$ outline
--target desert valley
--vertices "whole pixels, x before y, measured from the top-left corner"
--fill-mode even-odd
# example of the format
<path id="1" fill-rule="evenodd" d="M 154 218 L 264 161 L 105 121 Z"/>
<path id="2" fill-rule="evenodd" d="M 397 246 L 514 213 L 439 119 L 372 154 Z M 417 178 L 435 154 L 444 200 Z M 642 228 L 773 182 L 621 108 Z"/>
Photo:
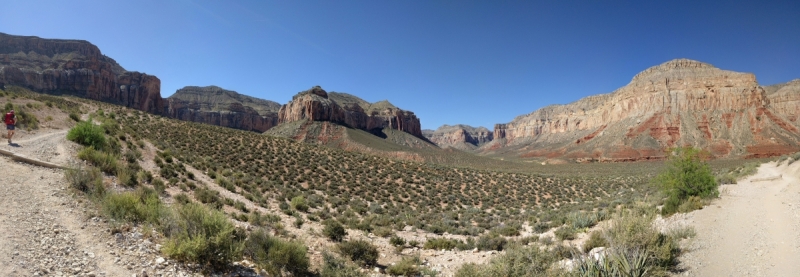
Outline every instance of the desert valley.
<path id="1" fill-rule="evenodd" d="M 44 38 L 0 33 L 0 104 L 4 114 L 16 110 L 16 135 L 1 147 L 0 275 L 7 276 L 791 276 L 798 271 L 800 225 L 800 162 L 800 79 L 778 84 L 760 84 L 752 73 L 729 71 L 701 61 L 677 58 L 644 69 L 614 91 L 590 95 L 568 104 L 546 106 L 492 126 L 444 125 L 435 130 L 422 129 L 423 118 L 386 100 L 372 103 L 354 95 L 317 86 L 301 87 L 286 104 L 215 86 L 185 86 L 164 99 L 159 77 L 125 69 L 95 45 L 85 40 Z"/>

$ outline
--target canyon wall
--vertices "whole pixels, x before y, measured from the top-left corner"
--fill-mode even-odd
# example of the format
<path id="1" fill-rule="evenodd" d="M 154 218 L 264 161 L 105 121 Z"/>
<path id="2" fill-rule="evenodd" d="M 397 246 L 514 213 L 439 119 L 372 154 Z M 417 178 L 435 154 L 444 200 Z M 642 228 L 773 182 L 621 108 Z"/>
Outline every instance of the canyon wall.
<path id="1" fill-rule="evenodd" d="M 164 102 L 160 95 L 160 81 L 157 77 L 137 72 L 126 71 L 112 59 L 103 55 L 96 46 L 86 41 L 47 39 L 29 36 L 14 36 L 0 33 L 0 86 L 9 85 L 21 86 L 35 91 L 56 94 L 69 94 L 120 105 L 158 114 L 164 109 Z"/>
<path id="2" fill-rule="evenodd" d="M 278 121 L 277 113 L 281 106 L 276 102 L 256 98 L 240 94 L 234 91 L 226 90 L 216 86 L 199 87 L 195 86 L 187 86 L 179 90 L 167 99 L 165 115 L 177 119 L 258 132 L 263 132 L 277 125 Z"/>
<path id="3" fill-rule="evenodd" d="M 448 125 L 444 125 L 435 130 L 423 130 L 423 135 L 430 141 L 443 148 L 447 147 L 451 147 L 463 150 L 471 150 L 483 145 L 493 140 L 493 132 L 484 127 L 474 127 L 466 125 L 459 124 L 452 126 Z"/>
<path id="4" fill-rule="evenodd" d="M 648 69 L 636 75 L 629 84 L 611 93 L 587 97 L 570 104 L 547 106 L 529 114 L 520 116 L 508 123 L 495 125 L 495 142 L 481 148 L 484 153 L 504 152 L 530 157 L 566 157 L 584 160 L 622 161 L 663 158 L 665 150 L 671 147 L 688 145 L 709 149 L 717 157 L 740 156 L 757 157 L 779 155 L 797 150 L 798 134 L 795 125 L 798 96 L 795 84 L 782 86 L 769 95 L 757 82 L 754 75 L 718 69 L 709 64 L 685 59 L 677 59 Z"/>

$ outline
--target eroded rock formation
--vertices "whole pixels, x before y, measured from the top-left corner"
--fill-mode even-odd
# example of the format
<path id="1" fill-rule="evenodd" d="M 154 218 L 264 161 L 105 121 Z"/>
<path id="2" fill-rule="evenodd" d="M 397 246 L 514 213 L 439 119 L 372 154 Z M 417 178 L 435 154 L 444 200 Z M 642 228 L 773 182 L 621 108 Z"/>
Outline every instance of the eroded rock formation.
<path id="1" fill-rule="evenodd" d="M 387 101 L 382 101 L 374 103 L 369 103 L 357 97 L 343 93 L 327 92 L 318 86 L 306 91 L 298 93 L 290 102 L 282 106 L 278 114 L 279 124 L 299 121 L 305 119 L 316 121 L 330 121 L 353 128 L 369 131 L 379 130 L 387 127 L 403 131 L 418 137 L 422 137 L 419 119 L 412 112 L 399 109 Z"/>
<path id="2" fill-rule="evenodd" d="M 584 160 L 622 161 L 663 158 L 665 148 L 690 145 L 708 149 L 717 157 L 740 156 L 758 157 L 784 154 L 798 150 L 798 129 L 795 124 L 800 97 L 797 81 L 769 88 L 775 92 L 770 93 L 758 84 L 753 74 L 721 70 L 709 64 L 685 59 L 677 59 L 648 69 L 636 75 L 629 84 L 611 93 L 587 97 L 570 104 L 548 106 L 526 115 L 520 116 L 508 123 L 495 125 L 495 142 L 481 148 L 485 152 L 506 152 L 532 157 L 566 157 Z"/>
<path id="3" fill-rule="evenodd" d="M 278 102 L 260 99 L 240 94 L 234 91 L 226 90 L 216 86 L 199 87 L 195 86 L 187 86 L 179 90 L 167 99 L 167 106 L 165 114 L 170 117 L 182 120 L 191 121 L 251 131 L 263 132 L 277 125 L 278 121 L 277 113 L 281 106 Z"/>
<path id="4" fill-rule="evenodd" d="M 448 125 L 444 125 L 435 130 L 423 130 L 423 135 L 429 140 L 442 148 L 449 147 L 465 150 L 472 150 L 493 140 L 493 132 L 484 127 L 474 127 L 466 125 L 458 124 L 453 126 Z"/>
<path id="5" fill-rule="evenodd" d="M 157 77 L 137 72 L 128 72 L 112 59 L 103 55 L 96 46 L 86 41 L 76 40 L 45 39 L 31 36 L 16 36 L 0 33 L 0 85 L 14 85 L 45 93 L 70 94 L 129 107 L 153 113 L 161 113 L 165 107 L 160 94 L 160 81 Z"/>

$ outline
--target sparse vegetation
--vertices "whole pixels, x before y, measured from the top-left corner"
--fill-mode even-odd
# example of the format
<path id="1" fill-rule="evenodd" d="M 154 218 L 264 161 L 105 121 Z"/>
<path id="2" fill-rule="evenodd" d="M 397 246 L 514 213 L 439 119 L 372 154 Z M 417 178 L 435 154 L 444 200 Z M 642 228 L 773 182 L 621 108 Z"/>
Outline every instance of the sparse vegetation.
<path id="1" fill-rule="evenodd" d="M 344 256 L 348 257 L 353 261 L 362 266 L 371 266 L 376 264 L 378 257 L 378 249 L 373 245 L 369 242 L 364 240 L 355 240 L 351 241 L 347 241 L 339 243 L 337 247 L 338 251 Z"/>

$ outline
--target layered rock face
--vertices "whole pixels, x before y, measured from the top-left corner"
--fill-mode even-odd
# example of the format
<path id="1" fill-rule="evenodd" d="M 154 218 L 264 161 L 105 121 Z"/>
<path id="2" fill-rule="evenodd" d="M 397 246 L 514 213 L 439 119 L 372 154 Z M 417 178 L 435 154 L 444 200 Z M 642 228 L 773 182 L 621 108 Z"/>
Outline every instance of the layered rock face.
<path id="1" fill-rule="evenodd" d="M 86 41 L 72 40 L 45 39 L 29 36 L 16 36 L 0 33 L 0 85 L 14 85 L 45 93 L 68 94 L 129 107 L 153 113 L 160 114 L 164 108 L 163 100 L 160 95 L 160 81 L 157 77 L 137 72 L 128 72 L 112 59 L 103 55 L 96 46 Z"/>
<path id="2" fill-rule="evenodd" d="M 195 86 L 187 86 L 179 90 L 167 99 L 167 107 L 164 112 L 167 116 L 178 119 L 252 131 L 263 132 L 277 125 L 278 121 L 278 112 L 281 106 L 279 103 L 239 94 L 234 91 L 226 90 L 216 86 L 199 87 Z"/>
<path id="3" fill-rule="evenodd" d="M 636 75 L 629 84 L 611 93 L 587 97 L 570 104 L 549 106 L 516 118 L 510 123 L 496 125 L 494 132 L 496 141 L 482 148 L 484 152 L 508 152 L 524 156 L 565 157 L 586 160 L 622 161 L 663 158 L 665 148 L 688 145 L 709 149 L 717 157 L 739 156 L 762 157 L 797 151 L 798 133 L 795 125 L 798 97 L 795 84 L 788 84 L 779 88 L 769 95 L 757 82 L 753 74 L 721 70 L 709 64 L 685 59 L 677 59 L 648 69 Z"/>
<path id="4" fill-rule="evenodd" d="M 288 103 L 282 106 L 278 112 L 279 124 L 299 121 L 305 119 L 313 121 L 328 121 L 344 125 L 352 128 L 370 131 L 379 130 L 387 127 L 403 131 L 418 137 L 422 137 L 420 121 L 412 112 L 399 109 L 387 101 L 383 101 L 372 104 L 354 96 L 342 93 L 328 93 L 320 87 L 315 87 L 309 90 L 299 93 Z"/>
<path id="5" fill-rule="evenodd" d="M 430 141 L 443 148 L 447 147 L 451 147 L 463 150 L 471 150 L 481 146 L 493 140 L 493 132 L 484 127 L 475 127 L 459 124 L 454 126 L 444 125 L 435 130 L 423 130 L 423 135 Z"/>

